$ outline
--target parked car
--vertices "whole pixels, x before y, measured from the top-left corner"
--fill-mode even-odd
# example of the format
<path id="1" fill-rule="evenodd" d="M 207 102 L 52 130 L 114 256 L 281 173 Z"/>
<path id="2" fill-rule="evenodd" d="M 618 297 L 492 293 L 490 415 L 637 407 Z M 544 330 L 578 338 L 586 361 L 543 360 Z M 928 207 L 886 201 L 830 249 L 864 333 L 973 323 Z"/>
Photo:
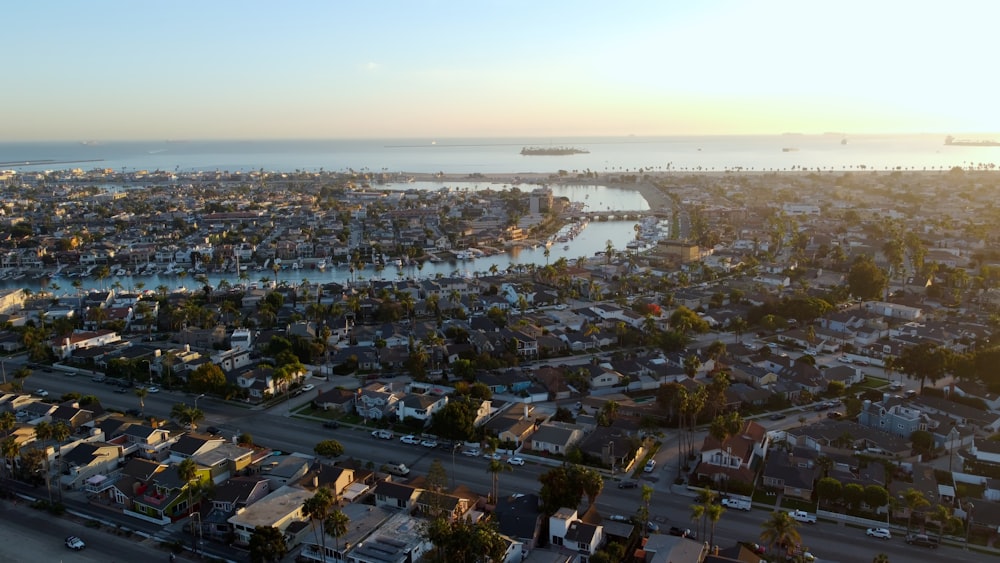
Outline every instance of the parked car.
<path id="1" fill-rule="evenodd" d="M 891 539 L 891 533 L 889 529 L 883 528 L 868 528 L 866 531 L 866 535 L 868 536 L 886 540 Z"/>
<path id="2" fill-rule="evenodd" d="M 393 435 L 391 431 L 385 430 L 375 430 L 371 432 L 372 437 L 380 439 L 392 439 Z"/>
<path id="3" fill-rule="evenodd" d="M 651 459 L 646 463 L 646 464 L 644 468 L 644 472 L 648 473 L 652 473 L 655 469 L 656 464 L 655 460 Z"/>
<path id="4" fill-rule="evenodd" d="M 160 391 L 158 387 L 152 386 L 148 388 L 147 387 L 147 392 L 150 393 L 157 393 Z"/>
<path id="5" fill-rule="evenodd" d="M 332 421 L 327 421 L 323 423 L 323 427 L 331 429 L 338 429 L 340 426 L 338 422 L 334 420 L 330 420 Z"/>
<path id="6" fill-rule="evenodd" d="M 307 384 L 301 387 L 301 391 L 307 392 L 312 390 L 316 387 L 312 384 Z"/>
<path id="7" fill-rule="evenodd" d="M 48 397 L 49 395 L 48 391 L 47 391 L 43 389 L 37 389 L 33 394 L 39 397 Z"/>
<path id="8" fill-rule="evenodd" d="M 494 453 L 488 453 L 483 456 L 485 458 L 489 460 L 495 460 L 497 461 L 502 460 L 502 455 L 496 452 L 492 452 Z"/>
<path id="9" fill-rule="evenodd" d="M 508 464 L 521 466 L 525 465 L 525 461 L 524 458 L 517 456 L 513 457 L 510 457 L 507 461 Z"/>
<path id="10" fill-rule="evenodd" d="M 392 474 L 396 475 L 403 476 L 407 475 L 410 471 L 408 467 L 404 464 L 391 461 L 386 463 L 386 471 Z"/>
<path id="11" fill-rule="evenodd" d="M 612 515 L 608 517 L 608 519 L 613 521 L 620 522 L 629 522 L 630 520 L 629 518 L 623 515 L 615 514 Z"/>
<path id="12" fill-rule="evenodd" d="M 462 451 L 462 455 L 463 455 L 471 457 L 478 457 L 481 453 L 479 449 L 475 448 L 470 448 L 472 449 L 467 449 Z"/>
<path id="13" fill-rule="evenodd" d="M 654 533 L 659 532 L 660 530 L 660 526 L 655 522 L 651 521 L 647 521 L 646 526 L 648 531 Z"/>
<path id="14" fill-rule="evenodd" d="M 688 538 L 693 540 L 697 539 L 696 534 L 689 529 L 682 529 L 678 527 L 674 526 L 669 529 L 670 535 Z"/>
<path id="15" fill-rule="evenodd" d="M 401 436 L 400 441 L 405 444 L 415 445 L 420 444 L 420 440 L 413 435 L 406 435 L 402 437 Z"/>
<path id="16" fill-rule="evenodd" d="M 438 446 L 438 442 L 436 440 L 426 439 L 420 442 L 421 446 L 429 448 L 434 448 Z"/>
<path id="17" fill-rule="evenodd" d="M 783 413 L 774 413 L 769 416 L 770 420 L 781 420 L 786 418 L 786 415 Z"/>
<path id="18" fill-rule="evenodd" d="M 141 416 L 142 414 L 140 410 L 135 408 L 130 408 L 125 410 L 125 414 L 132 416 L 137 417 Z"/>
<path id="19" fill-rule="evenodd" d="M 922 547 L 926 547 L 930 549 L 935 549 L 939 546 L 937 538 L 924 534 L 912 533 L 907 535 L 905 539 L 906 543 Z"/>
<path id="20" fill-rule="evenodd" d="M 638 487 L 638 482 L 633 480 L 626 480 L 618 483 L 618 489 L 630 489 Z"/>
<path id="21" fill-rule="evenodd" d="M 85 548 L 85 542 L 80 538 L 76 536 L 70 536 L 65 539 L 65 545 L 66 547 L 75 551 L 79 551 Z"/>
<path id="22" fill-rule="evenodd" d="M 122 387 L 118 387 L 112 391 L 115 393 L 122 394 L 123 394 L 127 392 L 127 389 Z"/>
<path id="23" fill-rule="evenodd" d="M 827 414 L 828 418 L 833 419 L 838 419 L 843 418 L 844 414 L 838 411 L 832 411 Z"/>
<path id="24" fill-rule="evenodd" d="M 209 426 L 206 430 L 207 433 L 211 435 L 218 435 L 222 432 L 221 431 L 218 427 L 213 426 Z"/>

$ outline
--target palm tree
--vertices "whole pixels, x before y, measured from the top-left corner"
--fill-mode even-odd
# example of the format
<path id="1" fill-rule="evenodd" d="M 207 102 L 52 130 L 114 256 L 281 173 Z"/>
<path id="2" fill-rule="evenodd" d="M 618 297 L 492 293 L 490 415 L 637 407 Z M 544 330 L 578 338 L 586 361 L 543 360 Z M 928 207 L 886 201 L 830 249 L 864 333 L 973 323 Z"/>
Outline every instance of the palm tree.
<path id="1" fill-rule="evenodd" d="M 180 480 L 186 484 L 187 502 L 187 508 L 189 512 L 192 512 L 192 503 L 191 499 L 192 487 L 192 481 L 196 478 L 198 470 L 196 462 L 190 458 L 186 458 L 177 464 L 177 473 Z"/>
<path id="2" fill-rule="evenodd" d="M 134 394 L 138 397 L 140 408 L 140 414 L 144 414 L 144 399 L 148 394 L 148 390 L 144 387 L 139 387 L 134 390 Z"/>
<path id="3" fill-rule="evenodd" d="M 511 471 L 512 469 L 509 465 L 492 458 L 486 470 L 491 474 L 492 487 L 491 494 L 492 503 L 498 503 L 499 485 L 499 473 L 504 472 Z"/>
<path id="4" fill-rule="evenodd" d="M 327 516 L 324 522 L 324 527 L 326 531 L 336 539 L 336 550 L 339 552 L 340 538 L 347 534 L 349 528 L 350 518 L 340 510 L 335 510 Z"/>
<path id="5" fill-rule="evenodd" d="M 717 523 L 721 518 L 722 514 L 725 512 L 725 508 L 718 504 L 711 504 L 706 507 L 705 516 L 710 524 L 710 532 L 709 545 L 714 545 L 714 531 Z"/>
<path id="6" fill-rule="evenodd" d="M 313 496 L 305 500 L 303 504 L 303 514 L 308 517 L 319 542 L 322 548 L 323 560 L 326 560 L 325 529 L 325 522 L 333 505 L 335 500 L 332 491 L 325 487 L 319 487 Z"/>
<path id="7" fill-rule="evenodd" d="M 0 454 L 5 462 L 4 465 L 10 468 L 9 473 L 10 473 L 9 477 L 13 477 L 14 461 L 18 456 L 20 452 L 20 445 L 15 437 L 11 436 L 7 436 L 0 444 Z"/>
<path id="8" fill-rule="evenodd" d="M 762 531 L 759 538 L 772 550 L 777 546 L 782 546 L 786 549 L 786 553 L 801 543 L 801 536 L 798 530 L 798 522 L 791 518 L 789 513 L 781 511 L 775 511 L 767 521 L 762 524 Z"/>
<path id="9" fill-rule="evenodd" d="M 691 515 L 690 517 L 691 521 L 695 523 L 695 529 L 700 532 L 703 522 L 706 516 L 706 506 L 701 504 L 692 504 L 688 507 L 691 509 Z"/>
<path id="10" fill-rule="evenodd" d="M 926 498 L 922 492 L 912 487 L 903 492 L 903 505 L 908 509 L 907 528 L 906 533 L 909 534 L 911 530 L 912 518 L 915 511 L 921 508 L 929 506 L 930 502 Z"/>
<path id="11" fill-rule="evenodd" d="M 204 418 L 204 413 L 199 409 L 187 405 L 183 403 L 176 403 L 171 410 L 171 418 L 173 418 L 183 425 L 188 426 L 192 428 L 196 428 L 197 423 Z"/>
<path id="12" fill-rule="evenodd" d="M 873 559 L 873 563 L 889 563 L 889 557 L 887 554 L 883 553 L 878 553 Z"/>

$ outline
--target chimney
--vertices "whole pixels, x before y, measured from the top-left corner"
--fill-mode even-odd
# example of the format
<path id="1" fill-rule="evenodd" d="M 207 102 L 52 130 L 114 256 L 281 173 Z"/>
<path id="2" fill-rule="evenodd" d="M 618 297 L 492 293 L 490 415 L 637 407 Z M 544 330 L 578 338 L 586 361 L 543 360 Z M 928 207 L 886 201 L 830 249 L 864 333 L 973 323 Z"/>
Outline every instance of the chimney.
<path id="1" fill-rule="evenodd" d="M 529 416 L 529 407 L 527 402 L 525 402 L 524 405 L 524 417 L 526 420 Z"/>

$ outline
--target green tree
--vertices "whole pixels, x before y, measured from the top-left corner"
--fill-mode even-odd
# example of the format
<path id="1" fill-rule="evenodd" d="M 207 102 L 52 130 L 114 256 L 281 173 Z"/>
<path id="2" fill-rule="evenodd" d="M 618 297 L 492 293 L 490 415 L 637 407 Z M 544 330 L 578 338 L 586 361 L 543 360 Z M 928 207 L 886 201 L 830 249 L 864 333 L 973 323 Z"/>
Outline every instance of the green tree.
<path id="1" fill-rule="evenodd" d="M 920 380 L 920 386 L 922 390 L 928 379 L 933 383 L 944 377 L 948 369 L 952 356 L 951 352 L 947 348 L 941 347 L 931 342 L 922 342 L 916 345 L 905 348 L 894 362 L 896 368 L 901 372 L 909 376 Z"/>
<path id="2" fill-rule="evenodd" d="M 424 560 L 434 563 L 481 563 L 501 561 L 506 550 L 506 544 L 492 520 L 483 519 L 474 523 L 464 518 L 450 520 L 444 517 L 438 517 L 431 521 L 425 530 L 426 538 L 433 544 L 433 548 L 425 554 Z"/>
<path id="3" fill-rule="evenodd" d="M 349 529 L 350 519 L 345 513 L 338 509 L 331 512 L 324 521 L 324 527 L 327 532 L 335 538 L 335 543 L 338 553 L 340 549 L 340 539 L 348 533 Z"/>
<path id="4" fill-rule="evenodd" d="M 148 391 L 145 387 L 141 387 L 134 390 L 134 394 L 135 394 L 139 401 L 140 410 L 140 414 L 144 414 L 144 398 L 148 395 Z"/>
<path id="5" fill-rule="evenodd" d="M 184 403 L 175 403 L 171 410 L 171 417 L 186 427 L 193 429 L 197 429 L 197 423 L 204 418 L 204 413 L 199 409 L 191 407 Z"/>
<path id="6" fill-rule="evenodd" d="M 872 484 L 873 485 L 867 485 L 864 490 L 864 500 L 865 504 L 874 509 L 885 506 L 889 503 L 890 495 L 887 489 L 881 486 Z"/>
<path id="7" fill-rule="evenodd" d="M 314 448 L 314 452 L 318 455 L 324 457 L 336 457 L 342 455 L 344 452 L 344 447 L 340 442 L 331 439 L 318 442 Z"/>
<path id="8" fill-rule="evenodd" d="M 903 494 L 903 506 L 908 510 L 907 523 L 907 528 L 906 533 L 909 534 L 911 530 L 913 517 L 916 512 L 923 508 L 930 506 L 930 503 L 921 491 L 912 487 L 905 490 Z"/>
<path id="9" fill-rule="evenodd" d="M 791 552 L 792 547 L 801 544 L 801 536 L 798 530 L 798 522 L 791 518 L 789 513 L 781 511 L 775 511 L 766 522 L 762 523 L 762 531 L 760 535 L 760 539 L 770 550 L 775 551 L 777 546 L 786 546 L 786 554 Z"/>
<path id="10" fill-rule="evenodd" d="M 847 278 L 848 286 L 852 295 L 865 300 L 880 299 L 888 283 L 886 274 L 874 261 L 870 256 L 863 255 L 858 257 L 852 265 Z"/>
<path id="11" fill-rule="evenodd" d="M 226 386 L 226 380 L 225 375 L 219 366 L 210 362 L 201 365 L 194 370 L 190 375 L 188 381 L 189 387 L 192 392 L 199 393 L 209 393 L 222 394 Z"/>
<path id="12" fill-rule="evenodd" d="M 864 499 L 864 489 L 862 485 L 855 483 L 850 483 L 843 486 L 842 493 L 842 498 L 852 509 L 857 510 Z"/>
<path id="13" fill-rule="evenodd" d="M 279 561 L 287 555 L 288 549 L 282 532 L 277 528 L 273 527 L 257 526 L 251 535 L 249 543 L 250 559 L 252 563 L 270 563 Z"/>
<path id="14" fill-rule="evenodd" d="M 917 430 L 911 433 L 910 438 L 914 452 L 918 454 L 922 454 L 926 455 L 934 451 L 935 446 L 934 437 L 929 431 L 923 430 Z"/>
<path id="15" fill-rule="evenodd" d="M 326 546 L 325 538 L 326 534 L 325 525 L 325 521 L 330 512 L 335 502 L 334 493 L 326 487 L 319 487 L 316 491 L 313 496 L 305 500 L 303 504 L 303 513 L 309 520 L 318 542 L 321 546 L 325 558 Z"/>
<path id="16" fill-rule="evenodd" d="M 824 477 L 817 480 L 816 489 L 817 498 L 820 503 L 825 502 L 834 502 L 841 497 L 843 487 L 840 481 L 831 477 Z"/>
<path id="17" fill-rule="evenodd" d="M 492 458 L 487 467 L 487 471 L 491 474 L 491 500 L 495 505 L 499 499 L 499 474 L 508 471 L 513 471 L 510 465 Z"/>

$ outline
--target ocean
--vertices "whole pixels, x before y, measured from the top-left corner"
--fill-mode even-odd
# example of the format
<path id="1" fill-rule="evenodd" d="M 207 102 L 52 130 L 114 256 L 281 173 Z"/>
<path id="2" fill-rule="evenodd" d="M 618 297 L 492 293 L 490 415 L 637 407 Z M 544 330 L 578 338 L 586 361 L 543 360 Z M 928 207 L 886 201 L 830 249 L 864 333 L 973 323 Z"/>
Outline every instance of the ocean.
<path id="1" fill-rule="evenodd" d="M 431 173 L 549 173 L 561 170 L 606 173 L 645 170 L 690 171 L 828 169 L 837 170 L 884 169 L 928 170 L 985 165 L 1000 163 L 1000 147 L 946 146 L 942 134 L 896 135 L 856 135 L 829 133 L 818 135 L 626 137 L 319 140 L 108 141 L 0 143 L 0 168 L 24 171 L 107 168 L 121 171 L 152 170 L 190 172 L 195 171 L 348 171 Z M 533 146 L 566 146 L 588 150 L 586 154 L 555 156 L 521 156 L 520 149 Z"/>

